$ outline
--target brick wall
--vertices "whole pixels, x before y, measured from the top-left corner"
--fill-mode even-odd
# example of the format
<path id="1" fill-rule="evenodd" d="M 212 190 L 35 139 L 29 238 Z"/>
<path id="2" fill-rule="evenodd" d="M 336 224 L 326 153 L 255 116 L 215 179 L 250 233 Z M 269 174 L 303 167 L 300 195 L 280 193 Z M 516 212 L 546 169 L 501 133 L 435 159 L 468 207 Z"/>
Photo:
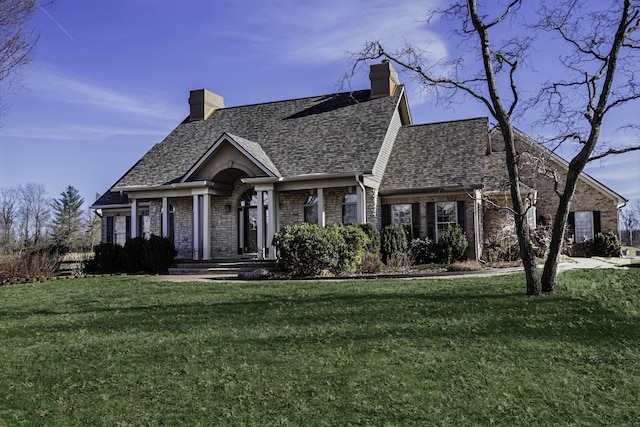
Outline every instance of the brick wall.
<path id="1" fill-rule="evenodd" d="M 562 191 L 564 182 L 566 178 L 566 167 L 557 163 L 542 148 L 519 139 L 516 145 L 519 156 L 519 169 L 524 183 L 537 191 L 536 207 L 538 221 L 543 219 L 550 221 L 554 218 L 559 199 L 554 190 L 554 184 L 553 171 L 556 175 L 559 183 L 558 191 Z M 617 198 L 590 183 L 586 179 L 580 178 L 577 184 L 575 194 L 570 208 L 571 212 L 582 211 L 601 211 L 601 228 L 603 232 L 612 231 L 619 235 L 619 229 L 617 205 Z M 493 188 L 498 187 L 508 190 L 504 146 L 501 134 L 492 134 L 492 148 L 494 152 L 487 158 L 487 174 Z"/>
<path id="2" fill-rule="evenodd" d="M 471 259 L 476 259 L 475 248 L 474 213 L 474 204 L 473 199 L 466 194 L 442 194 L 432 195 L 425 194 L 421 195 L 389 196 L 380 198 L 383 204 L 405 204 L 420 203 L 420 237 L 423 238 L 427 236 L 427 202 L 434 202 L 457 201 L 465 201 L 465 213 L 466 233 L 468 242 L 467 257 Z"/>

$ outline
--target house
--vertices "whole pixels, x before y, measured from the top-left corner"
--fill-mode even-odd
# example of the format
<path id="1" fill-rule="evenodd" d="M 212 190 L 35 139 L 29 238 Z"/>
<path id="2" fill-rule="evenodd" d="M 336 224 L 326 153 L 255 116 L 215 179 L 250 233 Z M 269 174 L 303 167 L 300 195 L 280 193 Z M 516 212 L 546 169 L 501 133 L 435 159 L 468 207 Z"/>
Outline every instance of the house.
<path id="1" fill-rule="evenodd" d="M 162 141 L 153 147 L 92 206 L 102 217 L 102 242 L 124 244 L 128 238 L 156 234 L 172 239 L 181 258 L 200 260 L 236 258 L 240 256 L 274 258 L 273 235 L 283 226 L 308 222 L 319 224 L 372 222 L 379 227 L 393 223 L 403 224 L 411 238 L 428 236 L 436 240 L 449 224 L 461 224 L 469 239 L 468 255 L 474 259 L 482 257 L 482 245 L 496 215 L 496 203 L 486 204 L 488 199 L 499 200 L 509 191 L 504 185 L 505 167 L 499 132 L 490 132 L 487 117 L 428 124 L 413 124 L 406 92 L 390 62 L 370 65 L 370 89 L 251 105 L 225 107 L 223 97 L 205 89 L 190 91 L 190 115 Z M 573 220 L 580 236 L 592 236 L 601 229 L 618 232 L 617 209 L 625 202 L 622 197 L 586 175 L 581 180 L 574 204 Z M 534 173 L 527 187 L 531 203 L 532 224 L 554 212 L 553 186 Z M 550 153 L 523 134 L 518 134 L 521 149 L 545 154 L 545 161 L 561 172 L 567 163 Z"/>

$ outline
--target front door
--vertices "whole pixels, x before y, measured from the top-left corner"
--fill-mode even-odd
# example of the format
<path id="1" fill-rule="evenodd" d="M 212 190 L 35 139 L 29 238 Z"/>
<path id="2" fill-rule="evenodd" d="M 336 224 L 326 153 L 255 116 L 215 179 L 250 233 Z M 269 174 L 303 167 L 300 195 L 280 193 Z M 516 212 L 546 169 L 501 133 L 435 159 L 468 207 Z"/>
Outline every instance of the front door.
<path id="1" fill-rule="evenodd" d="M 239 244 L 238 250 L 238 254 L 253 253 L 257 253 L 258 249 L 257 244 L 257 206 L 244 206 L 239 208 L 238 215 L 239 233 L 238 240 Z"/>
<path id="2" fill-rule="evenodd" d="M 258 251 L 258 201 L 256 192 L 252 189 L 244 193 L 238 204 L 238 254 L 256 254 Z M 268 201 L 265 195 L 263 200 L 265 224 L 261 228 L 264 233 L 268 219 L 268 209 L 267 207 Z"/>
<path id="3" fill-rule="evenodd" d="M 244 193 L 240 199 L 238 205 L 238 254 L 258 253 L 257 240 L 257 234 L 258 230 L 257 223 L 257 194 L 251 189 Z"/>

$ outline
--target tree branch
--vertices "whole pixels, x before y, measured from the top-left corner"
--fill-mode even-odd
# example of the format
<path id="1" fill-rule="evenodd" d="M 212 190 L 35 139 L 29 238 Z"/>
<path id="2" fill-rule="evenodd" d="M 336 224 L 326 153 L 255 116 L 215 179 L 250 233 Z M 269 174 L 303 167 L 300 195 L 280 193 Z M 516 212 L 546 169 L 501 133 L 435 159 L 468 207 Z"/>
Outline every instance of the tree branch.
<path id="1" fill-rule="evenodd" d="M 594 156 L 587 158 L 587 162 L 598 160 L 610 155 L 621 154 L 640 150 L 640 146 L 634 146 L 632 147 L 628 147 L 620 149 L 610 149 L 604 152 Z"/>

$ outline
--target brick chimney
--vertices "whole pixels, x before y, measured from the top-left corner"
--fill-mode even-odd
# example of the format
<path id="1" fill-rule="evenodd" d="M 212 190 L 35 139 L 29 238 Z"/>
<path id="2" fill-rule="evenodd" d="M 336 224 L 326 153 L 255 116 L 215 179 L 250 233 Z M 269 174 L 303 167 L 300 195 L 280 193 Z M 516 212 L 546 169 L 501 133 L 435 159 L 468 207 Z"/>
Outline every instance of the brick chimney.
<path id="1" fill-rule="evenodd" d="M 206 89 L 199 89 L 190 91 L 189 103 L 190 107 L 190 114 L 189 121 L 205 120 L 217 109 L 224 108 L 224 102 L 223 97 Z"/>
<path id="2" fill-rule="evenodd" d="M 370 72 L 369 76 L 371 83 L 371 92 L 370 97 L 373 99 L 381 97 L 392 96 L 394 93 L 396 88 L 399 84 L 398 74 L 391 64 L 388 60 L 384 60 L 379 64 L 374 64 L 370 66 Z"/>

